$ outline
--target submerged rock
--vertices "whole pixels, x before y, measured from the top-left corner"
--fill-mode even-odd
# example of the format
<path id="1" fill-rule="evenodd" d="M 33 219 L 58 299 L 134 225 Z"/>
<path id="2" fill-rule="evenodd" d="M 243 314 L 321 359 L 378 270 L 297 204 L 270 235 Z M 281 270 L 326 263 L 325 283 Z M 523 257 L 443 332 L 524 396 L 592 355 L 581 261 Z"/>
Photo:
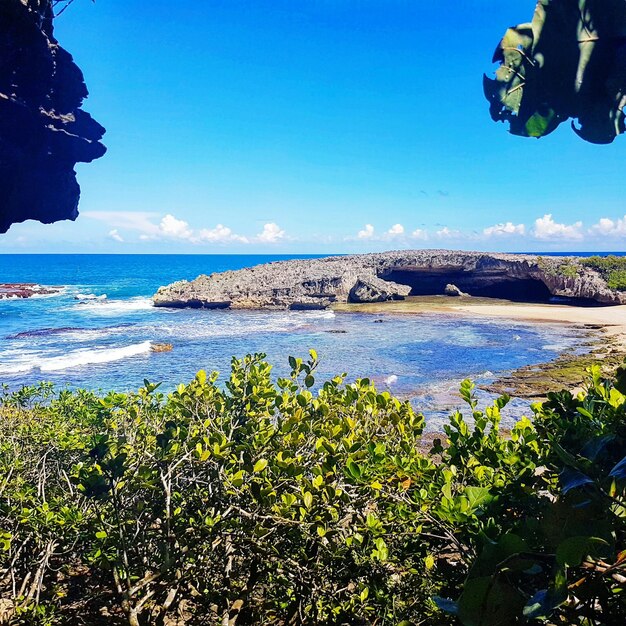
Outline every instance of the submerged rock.
<path id="1" fill-rule="evenodd" d="M 0 283 L 0 300 L 7 299 L 23 299 L 30 298 L 34 296 L 49 296 L 58 294 L 63 292 L 66 287 L 60 286 L 46 286 L 33 283 Z"/>
<path id="2" fill-rule="evenodd" d="M 83 100 L 88 94 L 81 71 L 74 62 L 72 56 L 58 44 L 53 35 L 53 0 L 1 0 L 0 8 L 0 233 L 6 232 L 12 224 L 30 219 L 48 223 L 77 217 L 80 192 L 74 169 L 77 162 L 89 162 L 102 156 L 107 149 L 99 142 L 106 130 L 81 109 Z"/>
<path id="3" fill-rule="evenodd" d="M 157 353 L 165 352 L 169 352 L 173 350 L 173 344 L 169 343 L 152 343 L 150 347 L 151 351 Z"/>
<path id="4" fill-rule="evenodd" d="M 409 295 L 431 295 L 442 294 L 447 285 L 454 285 L 461 292 L 472 296 L 504 298 L 516 301 L 548 302 L 553 295 L 569 299 L 574 303 L 626 304 L 626 293 L 609 288 L 599 272 L 582 264 L 578 257 L 540 257 L 532 255 L 498 254 L 437 250 L 416 250 L 275 262 L 235 271 L 203 275 L 192 281 L 182 281 L 160 288 L 153 298 L 155 306 L 176 307 L 256 309 L 324 309 L 335 303 L 358 302 L 378 302 L 403 298 Z"/>

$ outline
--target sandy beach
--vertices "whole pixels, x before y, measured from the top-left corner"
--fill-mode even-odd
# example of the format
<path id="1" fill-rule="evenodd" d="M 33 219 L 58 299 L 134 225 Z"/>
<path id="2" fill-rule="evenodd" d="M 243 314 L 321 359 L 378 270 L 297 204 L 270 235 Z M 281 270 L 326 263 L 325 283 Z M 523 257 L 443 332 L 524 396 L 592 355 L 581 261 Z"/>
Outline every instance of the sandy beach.
<path id="1" fill-rule="evenodd" d="M 477 316 L 489 316 L 518 321 L 540 322 L 595 326 L 603 329 L 626 349 L 626 305 L 589 307 L 554 304 L 541 304 L 517 303 L 506 300 L 487 298 L 455 298 L 444 296 L 413 296 L 402 300 L 368 304 L 340 304 L 333 307 L 336 311 L 369 313 L 374 314 L 415 314 L 432 313 L 459 314 Z"/>
<path id="2" fill-rule="evenodd" d="M 587 325 L 595 325 L 603 327 L 608 335 L 613 336 L 620 345 L 626 348 L 626 306 L 582 307 L 546 304 L 520 304 L 510 303 L 505 305 L 473 304 L 454 304 L 450 306 L 450 310 L 481 316 L 485 315 L 514 320 L 559 323 Z"/>

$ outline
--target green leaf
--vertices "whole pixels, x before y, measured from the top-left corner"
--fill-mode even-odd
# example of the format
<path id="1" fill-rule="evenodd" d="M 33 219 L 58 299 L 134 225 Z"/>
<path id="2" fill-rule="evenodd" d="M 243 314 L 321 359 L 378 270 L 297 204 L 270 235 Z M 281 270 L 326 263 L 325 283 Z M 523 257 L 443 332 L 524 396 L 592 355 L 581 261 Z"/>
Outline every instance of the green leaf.
<path id="1" fill-rule="evenodd" d="M 515 623 L 524 603 L 522 598 L 515 588 L 496 578 L 488 577 L 466 580 L 462 594 L 458 602 L 458 617 L 465 626 L 503 626 Z"/>
<path id="2" fill-rule="evenodd" d="M 551 109 L 544 113 L 535 112 L 526 122 L 525 128 L 527 136 L 539 138 L 548 134 L 554 130 L 558 125 L 559 121 L 554 110 Z"/>
<path id="3" fill-rule="evenodd" d="M 626 395 L 626 364 L 622 365 L 618 368 L 616 373 L 614 387 L 622 394 Z"/>
<path id="4" fill-rule="evenodd" d="M 256 473 L 262 472 L 267 466 L 269 462 L 265 459 L 259 459 L 255 464 L 252 470 Z"/>
<path id="5" fill-rule="evenodd" d="M 361 469 L 359 465 L 352 459 L 348 459 L 346 466 L 349 473 L 353 478 L 357 480 L 361 478 Z"/>
<path id="6" fill-rule="evenodd" d="M 240 469 L 231 479 L 232 484 L 236 487 L 240 487 L 243 484 L 244 480 L 244 472 Z"/>
<path id="7" fill-rule="evenodd" d="M 591 555 L 596 556 L 598 547 L 603 546 L 609 546 L 603 538 L 582 536 L 575 536 L 564 540 L 558 545 L 556 553 L 557 563 L 562 566 L 576 567 L 580 565 L 586 557 Z"/>
<path id="8" fill-rule="evenodd" d="M 470 486 L 465 489 L 465 494 L 468 500 L 469 508 L 473 511 L 481 506 L 487 504 L 493 500 L 489 488 L 483 487 L 476 487 Z"/>

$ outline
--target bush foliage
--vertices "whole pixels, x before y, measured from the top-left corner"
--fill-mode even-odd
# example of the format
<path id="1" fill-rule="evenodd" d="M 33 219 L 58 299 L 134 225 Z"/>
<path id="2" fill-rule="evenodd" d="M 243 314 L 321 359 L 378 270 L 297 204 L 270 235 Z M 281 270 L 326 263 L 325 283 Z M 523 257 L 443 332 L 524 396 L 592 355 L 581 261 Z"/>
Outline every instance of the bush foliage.
<path id="1" fill-rule="evenodd" d="M 50 386 L 29 387 L 5 396 L 0 411 L 0 623 L 29 624 L 325 624 L 457 624 L 490 626 L 523 623 L 624 624 L 626 609 L 622 588 L 626 561 L 624 493 L 626 474 L 623 380 L 607 381 L 592 369 L 588 392 L 576 398 L 564 391 L 535 408 L 535 422 L 522 418 L 511 432 L 500 432 L 500 414 L 507 397 L 480 411 L 469 380 L 460 391 L 468 406 L 468 418 L 454 412 L 440 439 L 423 437 L 424 419 L 406 403 L 378 391 L 368 379 L 347 384 L 342 376 L 316 385 L 317 356 L 312 351 L 309 361 L 291 358 L 292 376 L 274 381 L 262 354 L 233 360 L 230 378 L 224 387 L 201 371 L 192 382 L 167 395 L 147 381 L 137 393 L 100 396 L 84 391 L 55 393 Z"/>
<path id="2" fill-rule="evenodd" d="M 617 290 L 626 291 L 626 257 L 619 257 L 612 255 L 604 257 L 598 256 L 593 256 L 583 260 L 583 264 L 594 269 L 600 273 L 606 281 L 609 287 Z"/>

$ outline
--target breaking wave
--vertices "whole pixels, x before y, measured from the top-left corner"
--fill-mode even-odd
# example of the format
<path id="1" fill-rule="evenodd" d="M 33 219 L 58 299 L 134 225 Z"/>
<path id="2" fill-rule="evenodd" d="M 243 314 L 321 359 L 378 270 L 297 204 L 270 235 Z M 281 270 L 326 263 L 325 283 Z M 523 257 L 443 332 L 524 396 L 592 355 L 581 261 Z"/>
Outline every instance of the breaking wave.
<path id="1" fill-rule="evenodd" d="M 22 352 L 9 363 L 0 363 L 0 374 L 15 374 L 38 370 L 42 372 L 51 372 L 75 368 L 86 365 L 101 364 L 149 353 L 151 349 L 151 341 L 143 342 L 122 347 L 108 348 L 95 348 L 74 350 L 58 356 L 51 356 L 32 351 Z M 9 350 L 1 356 L 6 357 Z"/>
<path id="2" fill-rule="evenodd" d="M 78 310 L 92 314 L 110 316 L 130 313 L 137 311 L 149 310 L 153 308 L 153 303 L 151 298 L 145 297 L 135 297 L 125 300 L 92 299 L 78 302 L 73 306 L 73 310 Z"/>

